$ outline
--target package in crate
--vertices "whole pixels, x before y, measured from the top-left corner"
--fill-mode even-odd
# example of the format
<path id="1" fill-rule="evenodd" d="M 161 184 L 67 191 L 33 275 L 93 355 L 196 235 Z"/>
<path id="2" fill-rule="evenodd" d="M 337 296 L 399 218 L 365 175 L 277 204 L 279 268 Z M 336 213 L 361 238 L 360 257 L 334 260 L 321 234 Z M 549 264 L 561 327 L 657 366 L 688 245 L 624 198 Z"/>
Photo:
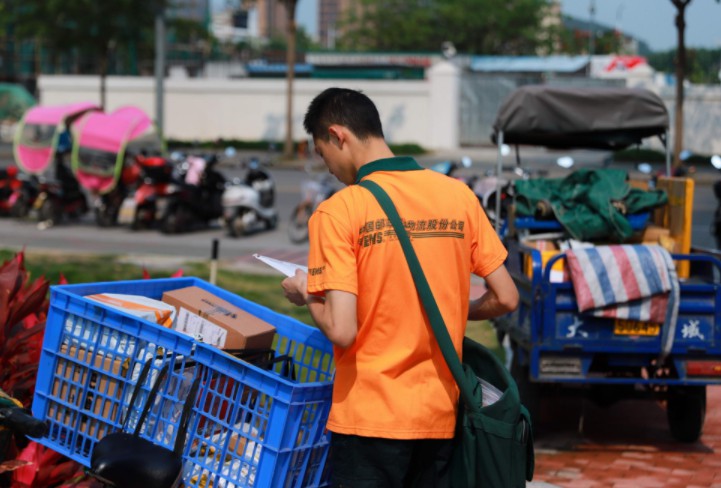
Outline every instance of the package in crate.
<path id="1" fill-rule="evenodd" d="M 34 416 L 47 420 L 50 433 L 39 442 L 89 467 L 90 456 L 99 439 L 118 430 L 143 364 L 152 361 L 151 377 L 159 372 L 163 364 L 169 363 L 168 379 L 159 390 L 139 436 L 172 449 L 188 390 L 194 379 L 199 378 L 198 394 L 191 410 L 183 453 L 183 483 L 185 487 L 326 486 L 328 482 L 326 465 L 328 442 L 325 424 L 330 406 L 333 370 L 332 347 L 320 331 L 193 277 L 53 286 L 33 408 Z M 98 293 L 135 294 L 159 301 L 165 292 L 197 286 L 277 328 L 272 349 L 258 356 L 241 359 L 183 333 L 85 298 Z M 150 389 L 139 388 L 139 401 L 145 401 Z M 131 411 L 128 426 L 135 425 L 137 413 Z"/>

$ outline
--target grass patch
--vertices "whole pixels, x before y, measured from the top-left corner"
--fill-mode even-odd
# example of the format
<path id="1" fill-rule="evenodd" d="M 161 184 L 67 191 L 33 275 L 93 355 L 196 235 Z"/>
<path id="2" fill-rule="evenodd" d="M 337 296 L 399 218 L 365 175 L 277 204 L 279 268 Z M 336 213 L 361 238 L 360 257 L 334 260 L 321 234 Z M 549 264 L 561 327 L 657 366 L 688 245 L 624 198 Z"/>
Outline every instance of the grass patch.
<path id="1" fill-rule="evenodd" d="M 134 264 L 118 262 L 118 257 L 114 255 L 95 255 L 45 254 L 26 252 L 25 265 L 32 277 L 45 276 L 51 284 L 57 284 L 62 273 L 70 284 L 133 280 L 139 280 L 143 278 L 142 266 Z M 245 274 L 219 269 L 216 282 L 219 287 L 283 314 L 291 316 L 307 324 L 313 324 L 312 320 L 306 308 L 293 306 L 284 298 L 279 278 L 275 276 Z M 193 276 L 207 280 L 209 275 L 209 265 L 202 263 L 187 263 L 183 268 L 185 276 Z M 177 270 L 172 269 L 152 269 L 148 271 L 152 278 L 167 278 Z M 0 250 L 0 262 L 4 262 L 15 255 L 15 251 Z"/>
<path id="2" fill-rule="evenodd" d="M 33 278 L 44 276 L 53 284 L 57 284 L 62 273 L 70 284 L 134 280 L 142 279 L 143 271 L 140 265 L 119 262 L 116 255 L 93 255 L 53 254 L 25 252 L 25 265 Z M 217 274 L 216 285 L 221 288 L 280 313 L 293 317 L 306 324 L 314 324 L 306 307 L 295 307 L 284 297 L 279 278 L 275 276 L 248 274 L 222 269 L 222 264 Z M 494 351 L 501 359 L 505 358 L 503 348 L 498 344 L 494 328 L 489 321 L 474 321 L 468 323 L 466 335 Z M 190 262 L 182 266 L 185 276 L 193 276 L 207 280 L 209 275 L 209 264 L 201 262 Z M 148 272 L 152 278 L 167 278 L 177 270 L 176 269 L 152 269 Z M 15 251 L 0 249 L 0 264 L 15 255 Z"/>
<path id="3" fill-rule="evenodd" d="M 491 322 L 487 320 L 479 321 L 468 322 L 466 332 L 466 336 L 485 346 L 496 354 L 501 359 L 501 363 L 505 361 L 505 351 L 502 346 L 498 342 L 495 330 Z"/>

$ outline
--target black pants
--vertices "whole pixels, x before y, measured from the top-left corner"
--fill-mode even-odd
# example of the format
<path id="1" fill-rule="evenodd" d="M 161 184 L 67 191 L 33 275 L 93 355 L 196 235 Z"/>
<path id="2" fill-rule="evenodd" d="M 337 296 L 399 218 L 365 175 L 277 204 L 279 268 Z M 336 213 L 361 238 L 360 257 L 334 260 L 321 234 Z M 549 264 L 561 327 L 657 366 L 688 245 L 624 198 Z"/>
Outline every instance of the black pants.
<path id="1" fill-rule="evenodd" d="M 452 440 L 423 439 L 419 440 L 399 440 L 354 436 L 333 433 L 331 437 L 330 450 L 331 484 L 332 488 L 450 488 L 449 464 L 452 447 Z"/>

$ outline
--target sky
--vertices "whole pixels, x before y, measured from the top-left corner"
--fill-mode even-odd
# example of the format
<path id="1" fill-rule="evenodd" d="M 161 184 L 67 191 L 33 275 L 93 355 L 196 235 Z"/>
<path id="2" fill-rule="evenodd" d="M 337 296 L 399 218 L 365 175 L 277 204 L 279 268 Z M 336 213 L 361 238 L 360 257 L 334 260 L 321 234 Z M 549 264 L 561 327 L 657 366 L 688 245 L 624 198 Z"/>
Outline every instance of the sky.
<path id="1" fill-rule="evenodd" d="M 594 21 L 612 28 L 616 27 L 647 43 L 653 51 L 663 51 L 676 47 L 677 35 L 675 25 L 675 8 L 670 0 L 561 0 L 562 13 L 584 20 L 590 20 L 590 4 L 595 6 Z M 686 47 L 721 48 L 721 4 L 713 0 L 692 0 L 686 11 Z M 299 0 L 296 12 L 298 22 L 310 35 L 317 34 L 317 0 Z M 221 4 L 223 0 L 213 0 L 214 4 Z"/>
<path id="2" fill-rule="evenodd" d="M 675 48 L 677 44 L 677 31 L 675 25 L 676 10 L 670 0 L 561 0 L 562 13 L 584 20 L 590 20 L 590 4 L 595 4 L 594 20 L 612 28 L 617 27 L 621 30 L 647 43 L 653 51 L 663 51 Z M 686 10 L 686 29 L 685 34 L 687 47 L 702 47 L 714 49 L 721 48 L 721 4 L 713 0 L 692 0 Z"/>

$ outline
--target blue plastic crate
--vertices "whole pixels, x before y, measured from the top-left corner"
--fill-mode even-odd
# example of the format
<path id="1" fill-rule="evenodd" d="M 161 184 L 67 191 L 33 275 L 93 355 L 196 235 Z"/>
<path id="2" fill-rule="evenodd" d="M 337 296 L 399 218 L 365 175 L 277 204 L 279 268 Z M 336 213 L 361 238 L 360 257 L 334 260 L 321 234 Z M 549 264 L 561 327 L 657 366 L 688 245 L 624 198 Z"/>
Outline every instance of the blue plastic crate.
<path id="1" fill-rule="evenodd" d="M 172 449 L 181 410 L 194 377 L 201 376 L 200 388 L 191 419 L 184 450 L 184 487 L 315 487 L 329 484 L 326 463 L 329 439 L 324 428 L 331 402 L 333 366 L 331 344 L 318 330 L 195 278 L 164 279 L 55 286 L 51 288 L 50 307 L 33 405 L 33 414 L 50 425 L 49 434 L 39 442 L 87 466 L 94 444 L 105 435 L 119 429 L 140 370 L 146 361 L 153 361 L 150 378 L 143 386 L 137 406 L 148 397 L 151 380 L 165 362 L 170 362 L 170 373 L 153 405 L 140 435 Z M 95 293 L 125 293 L 160 299 L 163 292 L 196 285 L 276 326 L 276 355 L 290 355 L 293 359 L 294 379 L 282 375 L 280 365 L 269 371 L 243 361 L 185 335 L 85 298 Z M 129 429 L 133 427 L 135 420 L 131 411 Z"/>

